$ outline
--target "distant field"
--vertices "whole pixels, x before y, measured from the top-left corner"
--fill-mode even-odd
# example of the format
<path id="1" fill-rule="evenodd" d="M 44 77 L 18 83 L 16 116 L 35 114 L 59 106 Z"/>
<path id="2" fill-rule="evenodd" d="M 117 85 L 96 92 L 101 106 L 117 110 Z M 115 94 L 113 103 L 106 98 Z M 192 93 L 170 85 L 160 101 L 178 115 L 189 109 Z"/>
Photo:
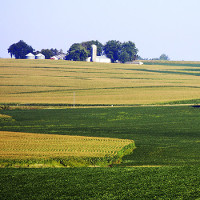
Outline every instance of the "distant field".
<path id="1" fill-rule="evenodd" d="M 22 60 L 0 59 L 0 103 L 13 103 L 17 104 L 24 103 L 33 103 L 38 104 L 42 103 L 57 104 L 99 104 L 117 105 L 121 104 L 125 105 L 140 104 L 153 104 L 171 102 L 190 101 L 199 102 L 200 96 L 200 83 L 199 79 L 200 73 L 200 62 L 145 62 L 145 65 L 107 64 L 81 62 L 42 60 Z"/>

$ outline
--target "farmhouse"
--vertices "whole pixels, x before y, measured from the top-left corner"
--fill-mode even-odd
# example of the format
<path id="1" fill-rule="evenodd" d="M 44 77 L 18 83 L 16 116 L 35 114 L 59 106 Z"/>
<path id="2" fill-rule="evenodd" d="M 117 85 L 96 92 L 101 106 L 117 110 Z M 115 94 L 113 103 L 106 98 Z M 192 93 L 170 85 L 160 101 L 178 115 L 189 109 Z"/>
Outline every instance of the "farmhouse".
<path id="1" fill-rule="evenodd" d="M 64 60 L 66 56 L 65 54 L 58 54 L 60 55 L 53 56 L 49 59 L 56 60 Z"/>
<path id="2" fill-rule="evenodd" d="M 59 59 L 55 56 L 53 56 L 49 59 L 53 60 L 57 60 Z"/>
<path id="3" fill-rule="evenodd" d="M 97 46 L 95 45 L 90 46 L 92 47 L 91 52 L 91 57 L 89 57 L 85 60 L 88 62 L 96 62 L 107 63 L 111 63 L 111 59 L 106 57 L 107 56 L 102 55 L 104 56 L 97 56 Z"/>

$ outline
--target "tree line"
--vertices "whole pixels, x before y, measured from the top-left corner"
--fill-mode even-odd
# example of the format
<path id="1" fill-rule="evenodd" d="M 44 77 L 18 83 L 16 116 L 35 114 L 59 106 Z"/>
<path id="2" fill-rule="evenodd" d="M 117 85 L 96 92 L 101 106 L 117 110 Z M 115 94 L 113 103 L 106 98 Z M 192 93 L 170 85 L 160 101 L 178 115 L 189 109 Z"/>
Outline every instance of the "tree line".
<path id="1" fill-rule="evenodd" d="M 130 41 L 126 42 L 122 42 L 114 40 L 109 41 L 104 45 L 97 40 L 90 40 L 92 41 L 88 41 L 80 43 L 73 43 L 67 52 L 66 56 L 66 60 L 81 61 L 85 61 L 87 57 L 91 57 L 91 45 L 94 44 L 97 46 L 97 56 L 105 55 L 106 56 L 111 59 L 112 62 L 116 62 L 118 61 L 124 63 L 126 62 L 135 60 L 137 57 L 138 50 L 133 42 Z M 41 53 L 46 56 L 44 57 L 47 59 L 51 58 L 51 57 L 56 55 L 63 54 L 63 52 L 64 51 L 51 48 L 52 49 L 43 49 L 40 51 L 35 51 L 31 46 L 27 44 L 22 40 L 21 40 L 17 43 L 15 43 L 11 45 L 8 49 L 8 53 L 10 53 L 12 59 L 13 55 L 16 59 L 25 59 L 25 57 L 28 53 L 39 54 L 37 53 Z"/>
<path id="2" fill-rule="evenodd" d="M 11 47 L 8 48 L 8 52 L 11 56 L 12 59 L 13 55 L 16 59 L 25 59 L 25 56 L 29 53 L 33 53 L 31 54 L 38 55 L 36 54 L 41 53 L 46 57 L 44 58 L 49 59 L 53 56 L 54 56 L 58 55 L 63 54 L 63 50 L 58 50 L 53 48 L 49 49 L 43 49 L 40 51 L 35 51 L 32 47 L 22 40 L 20 40 L 20 41 L 9 46 Z"/>
<path id="3" fill-rule="evenodd" d="M 110 61 L 112 62 L 116 62 L 118 61 L 124 63 L 126 62 L 135 60 L 137 57 L 138 50 L 133 42 L 130 41 L 126 42 L 122 42 L 114 40 L 107 41 L 105 45 L 104 45 L 97 40 L 96 41 L 92 40 L 93 41 L 89 41 L 80 43 L 76 43 L 71 46 L 66 57 L 67 60 L 82 61 L 86 60 L 87 57 L 91 57 L 91 45 L 94 44 L 97 46 L 97 56 L 105 55 L 112 60 Z"/>
<path id="4" fill-rule="evenodd" d="M 135 45 L 136 44 L 131 41 L 126 42 L 122 42 L 115 40 L 111 40 L 105 43 L 105 45 L 104 45 L 97 40 L 90 40 L 92 41 L 88 41 L 80 43 L 73 43 L 67 52 L 66 56 L 66 60 L 81 61 L 85 61 L 87 57 L 91 57 L 91 45 L 94 44 L 97 46 L 97 56 L 105 55 L 106 56 L 111 59 L 111 62 L 119 62 L 123 63 L 130 62 L 137 59 L 142 59 L 138 54 L 138 50 Z M 13 55 L 16 59 L 25 59 L 25 57 L 28 53 L 32 53 L 36 55 L 36 54 L 41 53 L 45 56 L 46 59 L 50 59 L 53 56 L 63 54 L 63 50 L 58 50 L 53 48 L 49 49 L 43 49 L 40 51 L 35 51 L 31 46 L 27 44 L 22 40 L 21 40 L 17 43 L 15 43 L 11 45 L 8 49 L 8 53 L 10 53 L 12 59 Z M 151 59 L 154 60 L 169 60 L 168 56 L 164 54 L 162 54 L 159 58 Z"/>

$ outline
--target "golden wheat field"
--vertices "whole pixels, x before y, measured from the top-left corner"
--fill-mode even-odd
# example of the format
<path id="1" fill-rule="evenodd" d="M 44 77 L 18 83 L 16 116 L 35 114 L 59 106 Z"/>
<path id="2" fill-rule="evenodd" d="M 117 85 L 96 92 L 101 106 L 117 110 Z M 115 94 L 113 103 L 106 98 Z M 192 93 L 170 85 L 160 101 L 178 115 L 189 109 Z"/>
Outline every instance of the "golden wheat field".
<path id="1" fill-rule="evenodd" d="M 200 84 L 198 67 L 191 66 L 153 65 L 113 64 L 79 62 L 65 61 L 39 60 L 26 60 L 0 59 L 0 103 L 37 103 L 90 104 L 149 104 L 181 100 L 200 99 Z M 182 62 L 176 62 L 179 64 Z"/>
<path id="2" fill-rule="evenodd" d="M 103 157 L 107 155 L 113 156 L 114 155 L 125 146 L 129 144 L 134 142 L 133 140 L 123 139 L 104 138 L 92 137 L 78 136 L 58 135 L 26 133 L 18 132 L 12 132 L 0 131 L 0 159 L 19 159 L 36 158 L 34 159 L 42 158 L 46 158 L 66 157 L 70 156 L 83 157 Z"/>

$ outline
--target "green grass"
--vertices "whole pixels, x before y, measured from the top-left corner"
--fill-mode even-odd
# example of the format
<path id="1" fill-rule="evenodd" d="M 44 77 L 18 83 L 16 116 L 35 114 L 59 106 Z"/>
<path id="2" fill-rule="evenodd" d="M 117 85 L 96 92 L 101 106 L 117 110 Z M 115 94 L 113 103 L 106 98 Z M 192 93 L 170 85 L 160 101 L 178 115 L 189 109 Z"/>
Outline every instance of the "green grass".
<path id="1" fill-rule="evenodd" d="M 116 199 L 122 200 L 123 199 L 164 199 L 162 200 L 171 199 L 178 199 L 193 200 L 200 197 L 200 167 L 165 167 L 161 168 L 157 168 L 84 168 L 62 169 L 0 169 L 1 188 L 0 197 L 1 200 L 6 200 L 27 199 L 31 200 L 38 199 L 68 199 L 72 200 L 87 199 L 105 199 L 109 200 Z"/>

